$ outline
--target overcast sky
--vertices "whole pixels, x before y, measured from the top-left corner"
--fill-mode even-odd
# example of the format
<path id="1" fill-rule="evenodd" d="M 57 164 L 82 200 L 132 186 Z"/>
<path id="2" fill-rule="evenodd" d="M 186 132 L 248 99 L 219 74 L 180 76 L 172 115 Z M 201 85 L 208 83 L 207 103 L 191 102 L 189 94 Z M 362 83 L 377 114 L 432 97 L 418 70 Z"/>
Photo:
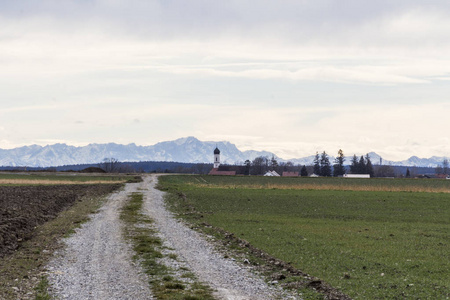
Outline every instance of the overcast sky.
<path id="1" fill-rule="evenodd" d="M 346 155 L 361 154 L 373 151 L 392 161 L 411 157 L 450 156 L 450 1 L 385 0 L 373 1 L 231 0 L 227 1 L 193 0 L 135 0 L 15 1 L 0 0 L 0 149 L 33 144 L 45 145 L 59 142 L 79 146 L 91 143 L 133 143 L 144 145 L 189 136 L 215 141 L 226 140 L 236 144 L 241 150 L 269 150 L 286 159 L 311 155 L 324 150 L 334 156 L 341 147 Z"/>

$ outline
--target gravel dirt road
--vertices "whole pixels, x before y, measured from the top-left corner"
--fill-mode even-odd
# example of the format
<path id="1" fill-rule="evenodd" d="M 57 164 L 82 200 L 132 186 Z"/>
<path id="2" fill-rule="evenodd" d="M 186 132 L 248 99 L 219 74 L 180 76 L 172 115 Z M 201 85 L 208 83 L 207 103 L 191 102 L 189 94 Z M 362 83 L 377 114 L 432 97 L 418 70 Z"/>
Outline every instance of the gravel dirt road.
<path id="1" fill-rule="evenodd" d="M 49 282 L 53 293 L 58 299 L 93 299 L 98 300 L 109 299 L 153 299 L 146 278 L 133 263 L 131 259 L 132 255 L 131 247 L 123 240 L 119 211 L 129 194 L 137 190 L 139 183 L 128 183 L 124 190 L 111 194 L 104 205 L 97 214 L 93 215 L 90 221 L 86 223 L 69 238 L 64 240 L 66 246 L 63 252 L 56 256 L 54 260 L 47 266 Z"/>
<path id="2" fill-rule="evenodd" d="M 91 221 L 85 224 L 72 236 L 64 241 L 67 245 L 65 250 L 52 261 L 48 267 L 50 284 L 55 295 L 61 299 L 153 299 L 146 278 L 141 272 L 138 266 L 134 265 L 131 259 L 132 253 L 122 236 L 121 223 L 119 219 L 119 211 L 129 194 L 136 191 L 144 194 L 144 213 L 154 220 L 154 226 L 163 240 L 165 245 L 173 248 L 180 261 L 196 274 L 199 280 L 207 284 L 215 290 L 215 295 L 219 299 L 292 299 L 275 286 L 270 286 L 261 278 L 253 273 L 247 268 L 228 258 L 218 251 L 199 233 L 191 229 L 166 210 L 163 198 L 164 193 L 154 188 L 157 182 L 157 175 L 143 176 L 144 182 L 128 184 L 123 191 L 112 194 L 99 213 L 93 216 Z"/>

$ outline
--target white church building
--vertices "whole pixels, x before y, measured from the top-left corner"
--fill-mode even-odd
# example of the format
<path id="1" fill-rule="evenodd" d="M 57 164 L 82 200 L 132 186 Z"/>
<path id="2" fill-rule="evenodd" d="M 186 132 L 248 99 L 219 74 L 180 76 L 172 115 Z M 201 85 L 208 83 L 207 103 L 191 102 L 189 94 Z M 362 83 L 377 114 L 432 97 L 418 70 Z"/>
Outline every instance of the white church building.
<path id="1" fill-rule="evenodd" d="M 213 152 L 214 155 L 213 168 L 209 173 L 209 175 L 226 175 L 231 176 L 236 175 L 236 171 L 219 171 L 220 163 L 220 151 L 217 146 L 216 147 Z"/>
<path id="2" fill-rule="evenodd" d="M 220 165 L 220 151 L 217 147 L 217 145 L 214 151 L 214 167 L 212 168 L 217 169 L 218 169 Z"/>

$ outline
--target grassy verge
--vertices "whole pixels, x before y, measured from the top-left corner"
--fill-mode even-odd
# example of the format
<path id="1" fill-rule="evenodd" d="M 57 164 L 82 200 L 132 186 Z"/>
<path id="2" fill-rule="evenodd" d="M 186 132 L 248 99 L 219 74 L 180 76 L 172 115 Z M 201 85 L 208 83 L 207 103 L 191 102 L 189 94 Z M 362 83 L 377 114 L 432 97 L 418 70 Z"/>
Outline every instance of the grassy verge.
<path id="1" fill-rule="evenodd" d="M 48 293 L 49 283 L 46 277 L 42 277 L 38 284 L 35 288 L 36 293 L 35 298 L 35 300 L 50 300 L 51 298 L 51 297 Z"/>
<path id="2" fill-rule="evenodd" d="M 0 299 L 49 299 L 47 292 L 47 281 L 45 275 L 44 268 L 46 264 L 52 256 L 54 251 L 62 246 L 58 241 L 64 236 L 68 235 L 77 227 L 88 220 L 90 214 L 95 213 L 104 201 L 105 197 L 87 197 L 79 200 L 70 208 L 60 213 L 58 217 L 42 225 L 36 227 L 35 233 L 31 239 L 23 242 L 18 250 L 0 260 Z"/>
<path id="3" fill-rule="evenodd" d="M 163 260 L 177 260 L 176 254 L 170 253 L 170 249 L 163 247 L 162 242 L 151 226 L 152 221 L 148 217 L 141 213 L 143 201 L 143 193 L 133 193 L 129 196 L 129 200 L 124 206 L 121 213 L 121 219 L 125 222 L 124 230 L 124 234 L 132 243 L 135 254 L 133 258 L 139 261 L 145 272 L 149 277 L 149 281 L 154 296 L 158 299 L 214 299 L 210 288 L 198 281 L 194 274 L 183 268 L 175 269 L 167 266 Z"/>
<path id="4" fill-rule="evenodd" d="M 276 188 L 277 184 L 284 186 L 291 181 L 244 178 L 245 186 L 239 177 L 222 178 L 185 176 L 160 177 L 160 186 L 171 193 L 168 200 L 179 214 L 204 230 L 219 231 L 223 229 L 223 240 L 235 239 L 238 244 L 228 243 L 239 250 L 247 248 L 264 250 L 279 265 L 284 265 L 281 272 L 299 269 L 323 280 L 355 299 L 395 299 L 400 298 L 423 299 L 445 299 L 450 296 L 450 268 L 448 252 L 450 225 L 450 198 L 447 193 L 429 192 L 411 192 L 307 190 Z M 278 276 L 278 281 L 287 286 L 295 286 L 293 276 Z M 247 188 L 260 184 L 262 180 L 268 181 L 270 188 Z M 213 182 L 214 186 L 204 188 L 204 181 Z M 231 234 L 235 238 L 226 238 Z"/>

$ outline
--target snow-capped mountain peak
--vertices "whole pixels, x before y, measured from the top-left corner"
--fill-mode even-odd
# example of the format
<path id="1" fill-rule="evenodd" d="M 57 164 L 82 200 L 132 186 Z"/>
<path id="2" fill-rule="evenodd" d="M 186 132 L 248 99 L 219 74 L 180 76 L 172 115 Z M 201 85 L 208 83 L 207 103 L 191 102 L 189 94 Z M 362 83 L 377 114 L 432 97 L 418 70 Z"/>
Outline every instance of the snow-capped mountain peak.
<path id="1" fill-rule="evenodd" d="M 213 159 L 213 151 L 217 145 L 221 152 L 221 162 L 229 164 L 242 163 L 246 160 L 252 160 L 258 156 L 275 157 L 279 162 L 286 161 L 278 157 L 273 152 L 251 150 L 241 151 L 233 144 L 228 141 L 201 141 L 192 136 L 161 142 L 151 146 L 139 146 L 133 143 L 126 145 L 113 143 L 101 144 L 94 143 L 81 147 L 77 147 L 59 143 L 45 146 L 33 145 L 6 150 L 0 148 L 0 166 L 16 166 L 45 167 L 78 164 L 86 164 L 99 163 L 106 158 L 115 158 L 122 162 L 141 161 L 167 161 L 197 163 L 211 163 Z M 442 163 L 443 157 L 420 158 L 413 156 L 406 161 L 395 162 L 382 160 L 382 163 L 403 166 L 415 166 L 434 167 Z M 313 163 L 314 155 L 290 160 L 294 164 L 308 165 Z M 370 151 L 369 155 L 373 164 L 379 164 L 380 156 Z M 350 164 L 351 156 L 346 156 L 346 164 Z M 330 162 L 334 163 L 334 157 L 330 156 Z"/>

